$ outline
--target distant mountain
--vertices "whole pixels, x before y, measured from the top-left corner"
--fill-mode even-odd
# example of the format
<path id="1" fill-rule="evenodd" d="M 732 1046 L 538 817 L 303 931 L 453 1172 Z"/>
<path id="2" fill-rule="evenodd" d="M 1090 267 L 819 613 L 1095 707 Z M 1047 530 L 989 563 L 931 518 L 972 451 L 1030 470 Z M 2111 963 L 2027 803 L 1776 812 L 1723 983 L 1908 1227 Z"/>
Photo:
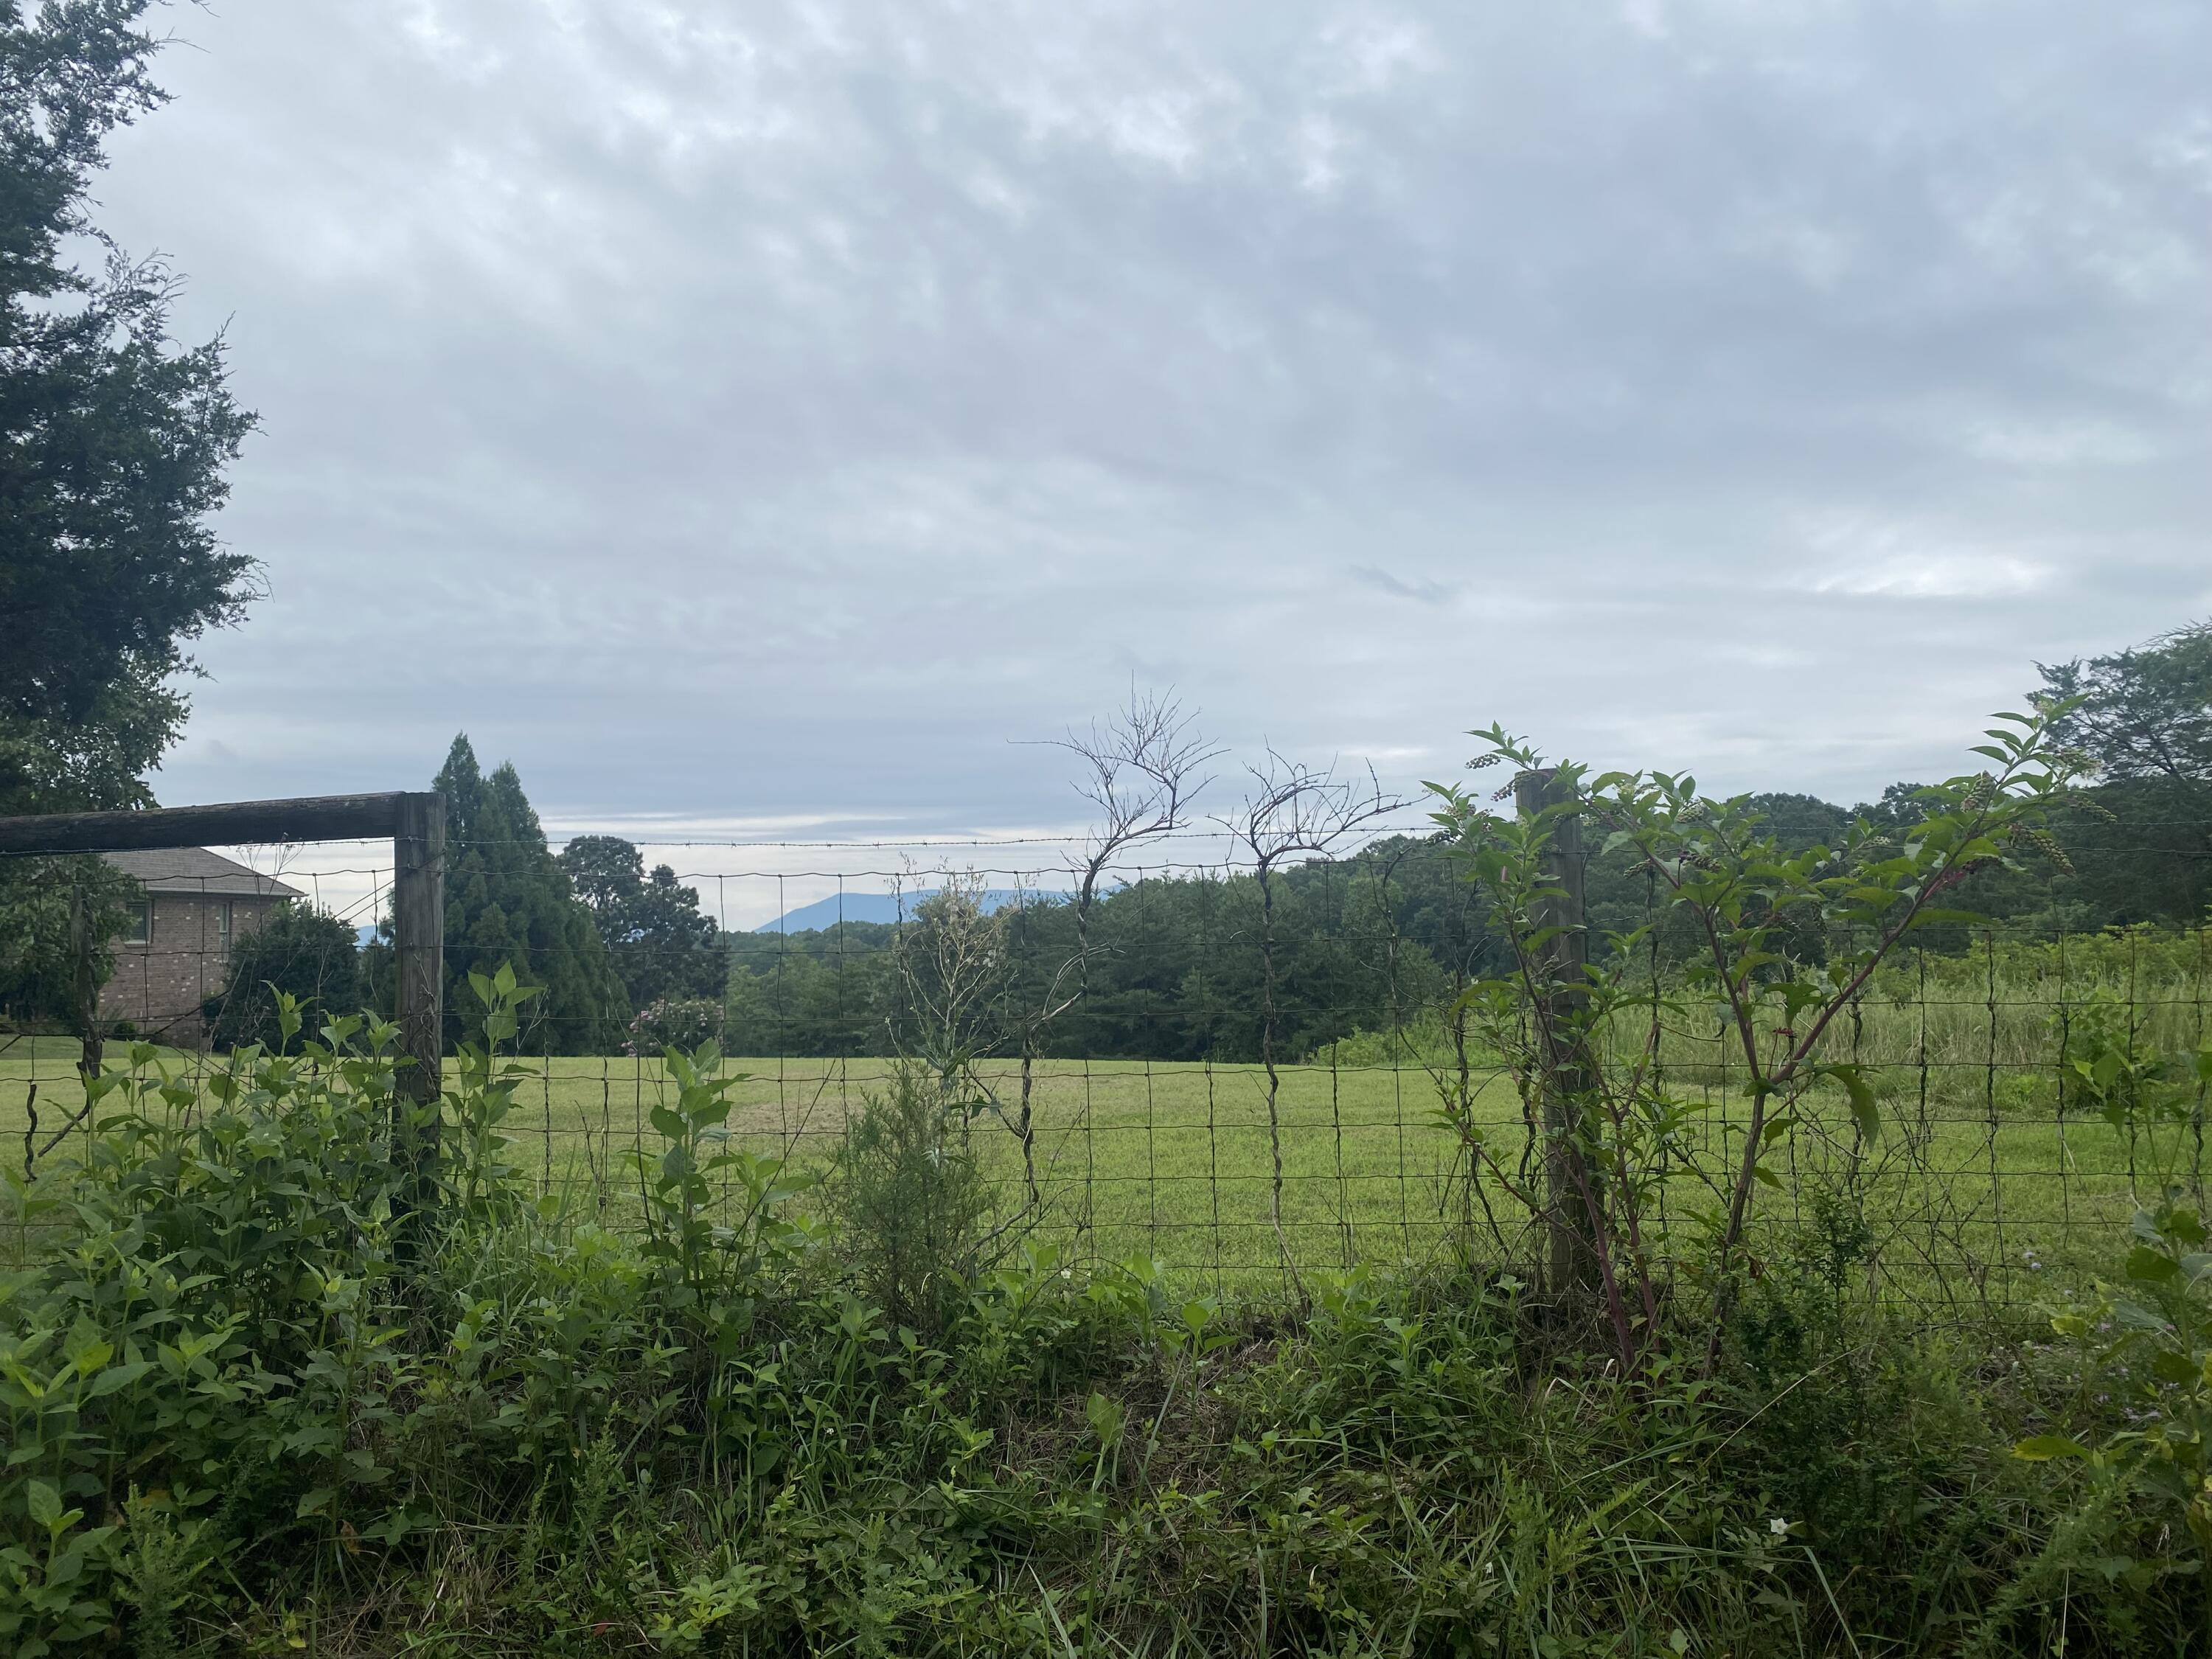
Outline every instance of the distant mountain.
<path id="1" fill-rule="evenodd" d="M 870 892 L 848 892 L 800 907 L 752 931 L 760 934 L 793 933 L 830 927 L 840 922 L 889 924 L 913 916 L 916 906 L 935 894 L 936 889 L 899 895 Z M 1018 902 L 1058 902 L 1065 894 L 1014 890 L 986 890 L 980 898 L 987 914 Z"/>

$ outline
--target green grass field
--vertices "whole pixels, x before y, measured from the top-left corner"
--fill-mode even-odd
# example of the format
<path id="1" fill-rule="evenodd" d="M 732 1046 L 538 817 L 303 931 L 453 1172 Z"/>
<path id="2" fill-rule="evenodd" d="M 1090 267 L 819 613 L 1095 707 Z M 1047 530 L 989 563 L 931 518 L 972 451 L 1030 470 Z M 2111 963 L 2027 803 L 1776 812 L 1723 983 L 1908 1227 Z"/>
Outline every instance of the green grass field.
<path id="1" fill-rule="evenodd" d="M 2106 1261 L 2133 1204 L 2126 1144 L 2098 1120 L 2056 1121 L 2046 1081 L 2032 1073 L 1969 1067 L 1935 1073 L 1925 1097 L 1912 1067 L 1880 1074 L 1889 1129 L 1859 1165 L 1859 1182 L 1885 1271 L 1901 1289 L 1957 1297 L 2033 1297 L 2053 1274 L 2070 1276 Z M 1195 1279 L 1254 1291 L 1285 1275 L 1271 1214 L 1273 1159 L 1261 1067 L 1119 1061 L 1050 1061 L 1039 1066 L 1033 1108 L 1042 1233 L 1079 1255 L 1118 1260 L 1142 1251 Z M 1456 1175 L 1454 1138 L 1437 1123 L 1436 1085 L 1419 1066 L 1285 1067 L 1278 1103 L 1283 1165 L 1283 1235 L 1300 1270 L 1428 1260 L 1474 1222 L 1474 1249 L 1493 1257 L 1514 1253 L 1525 1217 L 1494 1184 L 1486 1188 L 1497 1232 Z M 629 1155 L 655 1143 L 647 1113 L 664 1085 L 659 1060 L 621 1057 L 532 1060 L 507 1129 L 511 1157 L 575 1201 L 622 1212 L 638 1180 Z M 802 1167 L 824 1164 L 852 1111 L 885 1079 L 885 1061 L 739 1058 L 731 1127 L 749 1150 L 781 1152 Z M 0 1148 L 21 1169 L 29 1085 L 38 1083 L 40 1147 L 79 1103 L 70 1040 L 21 1037 L 0 1052 Z M 1848 1160 L 1843 1142 L 1813 1129 L 1793 1135 L 1768 1160 L 1784 1184 L 1758 1195 L 1769 1219 L 1802 1218 L 1815 1192 L 1843 1177 Z M 972 1141 L 1012 1215 L 1025 1189 L 1018 1139 L 999 1117 L 977 1117 Z M 1512 1156 L 1521 1146 L 1518 1103 L 1509 1080 L 1482 1081 L 1476 1108 Z M 1703 1155 L 1716 1168 L 1734 1100 L 1718 1083 L 1684 1085 L 1715 1104 L 1702 1121 Z M 1006 1062 L 983 1072 L 1011 1111 L 1018 1101 L 1018 1067 Z M 1683 1176 L 1668 1190 L 1676 1207 L 1704 1201 L 1695 1182 Z M 2154 1192 L 2151 1156 L 2138 1149 L 2138 1185 Z M 168 1055 L 170 1065 L 204 1066 L 204 1057 Z M 1846 1124 L 1839 1097 L 1821 1119 Z"/>

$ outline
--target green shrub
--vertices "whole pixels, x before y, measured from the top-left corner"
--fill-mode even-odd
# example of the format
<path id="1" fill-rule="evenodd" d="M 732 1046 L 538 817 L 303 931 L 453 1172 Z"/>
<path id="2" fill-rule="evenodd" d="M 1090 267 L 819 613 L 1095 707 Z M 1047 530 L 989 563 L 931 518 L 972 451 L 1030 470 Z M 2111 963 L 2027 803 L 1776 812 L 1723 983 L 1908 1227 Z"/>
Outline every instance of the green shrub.
<path id="1" fill-rule="evenodd" d="M 641 1008 L 629 1024 L 625 1051 L 633 1054 L 658 1054 L 672 1047 L 690 1052 L 709 1042 L 719 1042 L 723 1035 L 724 1011 L 720 1001 L 713 999 L 672 997 L 655 1000 Z"/>
<path id="2" fill-rule="evenodd" d="M 895 1065 L 885 1092 L 867 1095 L 837 1147 L 826 1190 L 827 1208 L 863 1294 L 893 1321 L 932 1337 L 942 1330 L 963 1285 L 974 1279 L 981 1265 L 981 1224 L 992 1207 L 992 1188 L 971 1152 L 966 1113 L 929 1069 L 911 1062 Z"/>

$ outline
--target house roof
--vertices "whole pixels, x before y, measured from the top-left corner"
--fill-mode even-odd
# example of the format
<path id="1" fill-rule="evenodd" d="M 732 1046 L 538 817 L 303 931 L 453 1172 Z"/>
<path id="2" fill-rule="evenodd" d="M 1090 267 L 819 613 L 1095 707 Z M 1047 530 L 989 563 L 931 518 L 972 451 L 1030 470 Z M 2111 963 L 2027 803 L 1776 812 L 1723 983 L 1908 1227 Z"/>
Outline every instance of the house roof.
<path id="1" fill-rule="evenodd" d="M 295 898 L 301 896 L 301 890 L 205 848 L 185 848 L 103 854 L 103 857 L 113 867 L 132 877 L 149 893 L 218 896 L 252 896 Z"/>

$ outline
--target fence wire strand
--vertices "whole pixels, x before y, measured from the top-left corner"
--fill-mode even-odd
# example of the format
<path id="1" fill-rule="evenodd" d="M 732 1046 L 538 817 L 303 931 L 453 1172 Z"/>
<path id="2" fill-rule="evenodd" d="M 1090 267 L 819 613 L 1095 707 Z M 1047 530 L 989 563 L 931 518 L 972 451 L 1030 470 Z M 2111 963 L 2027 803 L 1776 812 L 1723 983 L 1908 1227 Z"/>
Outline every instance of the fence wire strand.
<path id="1" fill-rule="evenodd" d="M 1161 857 L 1121 872 L 1100 907 L 1079 994 L 1057 1020 L 1034 1021 L 1035 984 L 1007 979 L 963 1061 L 996 1103 L 969 1125 L 1009 1237 L 1048 1238 L 1079 1260 L 1149 1256 L 1223 1291 L 1314 1270 L 1515 1250 L 1531 1224 L 1474 1172 L 1447 1121 L 1455 1109 L 1504 1137 L 1526 1133 L 1522 1091 L 1500 1062 L 1455 1048 L 1452 994 L 1481 972 L 1478 919 L 1463 896 L 1416 911 L 1419 846 L 1387 863 L 1325 865 L 1295 900 L 1313 912 L 1299 939 L 1264 941 L 1238 895 L 1249 873 L 1229 860 Z M 2046 1270 L 2101 1259 L 2131 1209 L 2168 1183 L 2202 1197 L 2208 1071 L 2179 1064 L 2206 1044 L 2212 928 L 2081 933 L 2022 926 L 1973 929 L 1948 950 L 1915 947 L 1852 1002 L 1838 1040 L 1875 1082 L 1889 1132 L 1870 1143 L 1845 1113 L 1790 1133 L 1766 1214 L 1809 1250 L 1843 1206 L 1869 1241 L 1863 1270 L 1916 1299 L 2033 1300 Z M 915 918 L 932 894 L 967 890 L 990 911 L 1012 884 L 995 947 L 1015 969 L 1036 971 L 1069 896 L 1042 884 L 1038 868 L 871 860 L 861 851 L 1059 847 L 1060 837 L 943 842 L 645 842 L 647 860 L 702 847 L 846 850 L 842 868 L 674 871 L 678 884 L 709 892 L 720 988 L 714 1024 L 734 1073 L 732 1137 L 823 1170 L 867 1098 L 890 1087 L 912 1030 L 896 1000 L 927 930 Z M 536 1106 L 509 1119 L 510 1162 L 605 1214 L 635 1203 L 665 1079 L 647 1010 L 534 1011 L 517 1048 Z M 99 997 L 104 1041 L 151 1042 L 185 1079 L 203 1085 L 236 1012 L 263 987 L 240 980 L 246 941 L 275 912 L 270 882 L 179 878 L 149 891 Z M 1705 1106 L 1669 1163 L 1656 1209 L 1662 1228 L 1696 1224 L 1694 1164 L 1726 1158 L 1745 1070 L 1723 1025 L 1674 1009 L 1654 1062 L 1656 1085 Z M 28 1170 L 94 1133 L 68 1103 L 84 1050 L 64 1034 L 0 1033 L 0 1122 Z M 391 867 L 365 861 L 277 878 L 304 904 L 364 932 L 371 959 L 392 892 Z M 563 967 L 558 945 L 527 939 L 525 977 Z M 1670 994 L 1655 932 L 1649 973 L 1654 1018 Z M 801 933 L 785 920 L 827 898 L 827 926 Z M 448 1033 L 465 1024 L 465 997 L 448 991 Z M 326 985 L 313 971 L 291 981 L 316 1000 Z"/>

